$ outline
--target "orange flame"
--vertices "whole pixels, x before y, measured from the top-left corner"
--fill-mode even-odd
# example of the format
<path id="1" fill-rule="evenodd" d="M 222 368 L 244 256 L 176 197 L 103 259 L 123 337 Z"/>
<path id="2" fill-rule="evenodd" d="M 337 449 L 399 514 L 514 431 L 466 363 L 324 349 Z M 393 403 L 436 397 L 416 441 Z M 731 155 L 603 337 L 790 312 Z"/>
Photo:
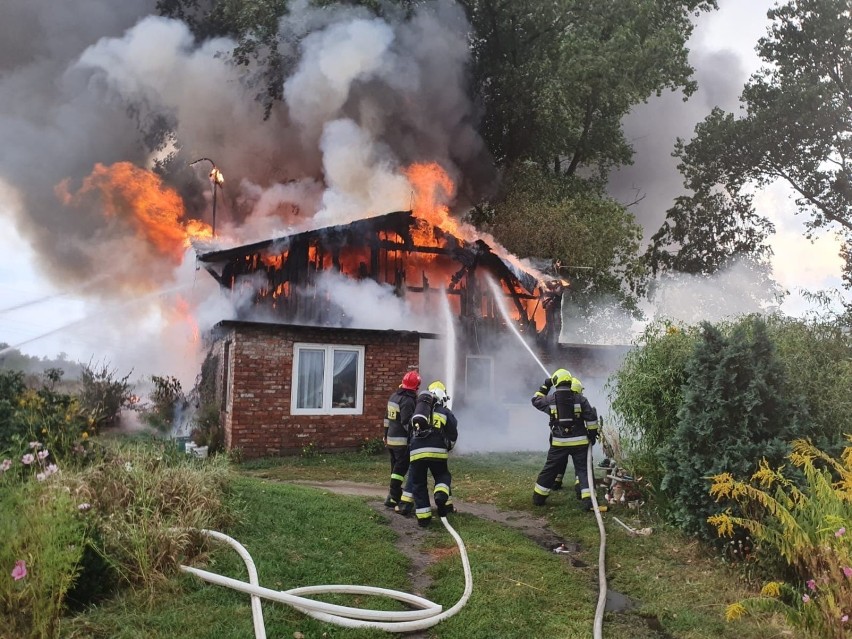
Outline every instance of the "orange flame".
<path id="1" fill-rule="evenodd" d="M 189 328 L 192 334 L 192 341 L 196 344 L 200 343 L 201 338 L 199 326 L 193 314 L 193 310 L 188 300 L 178 296 L 173 311 L 178 320 L 184 322 Z"/>
<path id="2" fill-rule="evenodd" d="M 416 163 L 409 166 L 403 172 L 414 190 L 413 212 L 416 217 L 425 221 L 432 225 L 455 235 L 459 235 L 459 223 L 451 217 L 447 203 L 455 196 L 456 190 L 455 184 L 446 172 L 438 163 Z M 425 231 L 426 237 L 418 237 L 418 241 L 427 241 L 431 244 L 437 244 L 437 240 L 432 234 L 432 230 Z"/>
<path id="3" fill-rule="evenodd" d="M 109 166 L 98 163 L 77 192 L 73 193 L 69 190 L 69 179 L 64 180 L 54 189 L 58 197 L 66 206 L 80 208 L 96 199 L 105 217 L 121 221 L 131 227 L 137 236 L 157 252 L 175 264 L 179 264 L 192 239 L 213 237 L 210 225 L 198 220 L 184 220 L 185 212 L 182 199 L 176 191 L 162 183 L 161 178 L 154 173 L 127 162 L 120 162 Z"/>

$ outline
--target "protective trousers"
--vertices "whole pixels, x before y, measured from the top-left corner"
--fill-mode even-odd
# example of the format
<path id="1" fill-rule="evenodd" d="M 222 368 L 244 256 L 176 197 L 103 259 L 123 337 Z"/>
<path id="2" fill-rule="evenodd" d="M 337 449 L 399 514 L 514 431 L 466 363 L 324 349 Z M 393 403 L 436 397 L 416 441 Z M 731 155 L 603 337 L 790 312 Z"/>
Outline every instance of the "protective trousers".
<path id="1" fill-rule="evenodd" d="M 395 505 L 400 502 L 402 495 L 402 484 L 409 469 L 410 461 L 409 450 L 407 446 L 395 446 L 387 448 L 390 458 L 391 474 L 389 488 L 389 498 Z"/>
<path id="2" fill-rule="evenodd" d="M 551 445 L 543 468 L 538 476 L 534 489 L 533 502 L 538 505 L 543 505 L 552 490 L 557 476 L 565 471 L 569 455 L 572 460 L 576 477 L 579 481 L 580 495 L 581 499 L 590 499 L 591 495 L 588 483 L 587 468 L 587 453 L 588 445 L 574 446 L 555 446 Z"/>
<path id="3" fill-rule="evenodd" d="M 451 486 L 451 476 L 446 459 L 430 458 L 423 458 L 411 462 L 410 470 L 416 517 L 420 525 L 424 526 L 428 525 L 432 517 L 431 505 L 428 490 L 428 473 L 431 473 L 434 481 L 434 489 L 433 494 L 439 517 L 447 516 L 447 503 L 450 498 Z"/>

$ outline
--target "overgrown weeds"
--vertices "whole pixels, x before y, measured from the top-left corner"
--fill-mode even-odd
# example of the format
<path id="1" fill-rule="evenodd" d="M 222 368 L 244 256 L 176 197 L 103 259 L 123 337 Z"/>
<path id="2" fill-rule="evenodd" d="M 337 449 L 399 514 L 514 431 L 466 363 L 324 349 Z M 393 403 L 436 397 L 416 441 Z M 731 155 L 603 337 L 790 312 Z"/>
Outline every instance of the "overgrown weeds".
<path id="1" fill-rule="evenodd" d="M 740 505 L 747 514 L 735 517 L 730 510 L 708 519 L 721 536 L 733 536 L 738 529 L 745 529 L 769 552 L 781 557 L 793 571 L 794 581 L 790 583 L 771 581 L 764 586 L 761 596 L 733 604 L 728 610 L 728 618 L 735 619 L 748 612 L 783 612 L 791 624 L 805 631 L 810 637 L 849 637 L 849 621 L 852 616 L 852 446 L 846 448 L 840 459 L 835 459 L 804 440 L 795 440 L 789 459 L 793 466 L 801 470 L 806 484 L 800 488 L 779 469 L 773 469 L 764 460 L 749 482 L 737 480 L 729 473 L 715 475 L 711 493 L 718 499 Z"/>
<path id="2" fill-rule="evenodd" d="M 31 474 L 4 472 L 0 476 L 0 566 L 6 575 L 17 571 L 18 579 L 0 579 L 0 611 L 12 621 L 16 637 L 58 637 L 60 617 L 70 591 L 78 606 L 93 602 L 95 594 L 124 585 L 150 592 L 176 570 L 179 563 L 202 553 L 204 541 L 197 529 L 226 527 L 231 521 L 232 511 L 225 505 L 229 471 L 225 455 L 201 461 L 179 452 L 173 443 L 153 440 L 145 442 L 107 442 L 97 462 L 83 468 L 58 471 L 37 482 Z"/>

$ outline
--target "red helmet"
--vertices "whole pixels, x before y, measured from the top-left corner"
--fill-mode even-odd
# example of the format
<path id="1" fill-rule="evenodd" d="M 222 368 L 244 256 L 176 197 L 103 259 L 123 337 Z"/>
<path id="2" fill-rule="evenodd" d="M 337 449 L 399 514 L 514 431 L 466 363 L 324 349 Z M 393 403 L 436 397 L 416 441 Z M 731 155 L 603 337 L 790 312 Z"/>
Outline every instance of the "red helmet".
<path id="1" fill-rule="evenodd" d="M 408 371 L 402 379 L 401 387 L 404 389 L 413 390 L 417 390 L 419 387 L 421 382 L 421 378 L 417 371 Z"/>

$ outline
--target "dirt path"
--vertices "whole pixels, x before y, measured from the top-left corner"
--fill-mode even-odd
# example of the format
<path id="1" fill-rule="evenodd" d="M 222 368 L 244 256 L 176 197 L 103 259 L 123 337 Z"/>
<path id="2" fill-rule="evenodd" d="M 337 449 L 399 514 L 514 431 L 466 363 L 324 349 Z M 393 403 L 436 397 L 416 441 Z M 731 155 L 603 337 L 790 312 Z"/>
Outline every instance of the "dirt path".
<path id="1" fill-rule="evenodd" d="M 416 542 L 422 541 L 424 533 L 412 520 L 398 515 L 382 505 L 387 489 L 373 485 L 346 481 L 331 481 L 321 482 L 296 480 L 287 482 L 325 490 L 337 494 L 367 497 L 375 497 L 377 501 L 368 501 L 369 505 L 387 519 L 392 529 L 398 534 L 397 546 L 400 551 L 412 560 L 413 572 L 409 575 L 416 593 L 420 594 L 431 585 L 426 570 L 434 558 L 419 551 L 419 543 L 410 543 L 410 539 Z M 494 505 L 463 502 L 454 497 L 454 504 L 457 512 L 464 512 L 499 524 L 515 530 L 549 551 L 561 545 L 570 552 L 565 555 L 574 566 L 583 567 L 586 565 L 574 556 L 580 549 L 579 545 L 563 538 L 550 529 L 546 519 L 532 516 L 524 512 L 498 510 Z"/>
<path id="2" fill-rule="evenodd" d="M 383 503 L 386 493 L 386 487 L 347 481 L 322 481 L 292 480 L 285 482 L 325 490 L 332 493 L 370 498 L 367 504 L 383 517 L 397 534 L 396 548 L 410 560 L 409 578 L 412 593 L 424 596 L 432 582 L 427 570 L 440 557 L 421 550 L 427 531 L 418 527 L 413 519 L 404 517 L 385 507 Z M 517 531 L 549 552 L 560 546 L 568 551 L 561 555 L 575 567 L 583 568 L 587 565 L 577 557 L 581 548 L 575 541 L 564 539 L 551 530 L 546 519 L 534 516 L 526 512 L 499 510 L 494 505 L 462 502 L 454 497 L 454 504 L 457 512 L 466 513 L 497 523 Z M 638 629 L 644 626 L 644 632 L 637 632 L 637 636 L 672 639 L 671 635 L 664 631 L 656 618 L 641 616 L 636 613 L 637 602 L 622 594 L 609 589 L 607 593 L 606 610 L 635 620 Z M 406 639 L 430 639 L 433 635 L 426 631 L 406 634 Z"/>

